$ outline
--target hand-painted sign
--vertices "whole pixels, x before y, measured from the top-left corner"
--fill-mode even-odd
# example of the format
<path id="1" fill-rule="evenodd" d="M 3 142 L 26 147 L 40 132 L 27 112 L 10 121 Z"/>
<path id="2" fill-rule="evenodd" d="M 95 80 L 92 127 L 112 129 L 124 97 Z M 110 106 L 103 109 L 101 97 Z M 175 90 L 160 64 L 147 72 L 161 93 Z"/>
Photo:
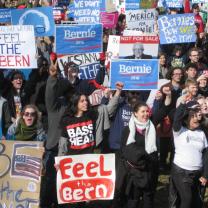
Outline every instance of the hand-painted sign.
<path id="1" fill-rule="evenodd" d="M 84 154 L 82 155 L 64 156 L 55 158 L 55 163 L 59 166 L 59 170 L 57 173 L 57 188 L 58 204 L 71 203 L 84 201 L 101 200 L 113 199 L 115 186 L 115 154 Z"/>
<path id="2" fill-rule="evenodd" d="M 78 54 L 74 55 L 62 56 L 58 57 L 58 64 L 61 71 L 64 77 L 68 77 L 68 71 L 66 71 L 65 67 L 67 63 L 72 62 L 73 62 L 79 66 L 79 78 L 82 79 L 94 79 L 96 76 L 97 72 L 100 68 L 100 54 L 98 53 L 88 53 L 84 54 Z"/>
<path id="3" fill-rule="evenodd" d="M 17 26 L 1 26 L 0 29 L 0 46 L 1 44 L 0 51 L 0 68 L 22 68 L 20 69 L 27 68 L 37 68 L 36 52 L 35 41 L 34 30 L 33 26 L 29 25 L 21 25 Z"/>
<path id="4" fill-rule="evenodd" d="M 141 9 L 137 10 L 132 10 L 126 11 L 126 15 L 127 29 L 141 31 L 144 33 L 153 33 L 155 32 L 156 16 L 156 10 L 154 9 Z"/>
<path id="5" fill-rule="evenodd" d="M 158 61 L 157 59 L 145 60 L 131 60 L 120 59 L 116 60 L 112 60 L 111 62 L 110 79 L 110 84 L 112 89 L 115 89 L 116 82 L 120 81 L 124 83 L 124 90 L 144 90 L 157 89 L 158 77 Z"/>
<path id="6" fill-rule="evenodd" d="M 158 23 L 159 26 L 160 42 L 162 44 L 181 43 L 194 42 L 196 41 L 196 28 L 194 18 L 194 14 L 177 14 L 175 15 L 167 15 L 159 16 Z"/>
<path id="7" fill-rule="evenodd" d="M 39 36 L 37 37 L 44 36 L 54 36 L 54 32 L 55 24 L 53 17 L 53 11 L 52 7 L 35 7 L 37 8 L 23 9 L 15 9 L 11 10 L 12 22 L 13 25 L 33 25 L 34 27 L 35 32 L 35 36 Z"/>
<path id="8" fill-rule="evenodd" d="M 102 28 L 102 24 L 86 24 L 82 25 L 61 25 L 56 27 L 56 53 L 59 54 L 65 55 L 72 54 L 76 54 L 91 53 L 102 52 L 102 33 L 103 29 Z"/>
<path id="9" fill-rule="evenodd" d="M 76 22 L 83 23 L 99 23 L 100 19 L 100 1 L 98 0 L 74 0 L 74 19 Z"/>
<path id="10" fill-rule="evenodd" d="M 27 207 L 38 208 L 39 204 L 41 176 L 42 161 L 43 149 L 43 144 L 40 142 L 29 142 L 5 141 L 0 143 L 0 158 L 1 162 L 0 169 L 0 191 L 1 195 L 0 200 L 0 207 Z"/>

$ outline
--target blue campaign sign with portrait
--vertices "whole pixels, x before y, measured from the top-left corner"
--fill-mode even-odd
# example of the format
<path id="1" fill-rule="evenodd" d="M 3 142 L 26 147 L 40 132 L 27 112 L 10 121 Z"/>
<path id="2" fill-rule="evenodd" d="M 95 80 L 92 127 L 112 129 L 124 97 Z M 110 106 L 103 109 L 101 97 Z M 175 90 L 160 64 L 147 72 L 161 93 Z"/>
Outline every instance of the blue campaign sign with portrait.
<path id="1" fill-rule="evenodd" d="M 195 31 L 196 29 L 194 17 L 194 14 L 175 14 L 173 15 L 167 15 L 159 16 L 158 21 L 160 40 L 160 44 L 165 44 L 182 43 L 195 42 L 196 40 L 196 33 Z"/>
<path id="2" fill-rule="evenodd" d="M 11 23 L 11 9 L 0 9 L 0 23 Z"/>
<path id="3" fill-rule="evenodd" d="M 128 10 L 136 10 L 140 9 L 140 0 L 126 0 L 125 3 L 125 9 Z"/>
<path id="4" fill-rule="evenodd" d="M 72 54 L 78 54 L 102 52 L 102 33 L 103 29 L 102 24 L 86 24 L 82 25 L 78 24 L 79 25 L 57 25 L 56 28 L 56 36 L 55 40 L 56 48 L 56 53 L 59 54 L 65 55 Z"/>
<path id="5" fill-rule="evenodd" d="M 11 11 L 12 20 L 12 24 L 15 25 L 33 25 L 34 27 L 35 35 L 36 37 L 49 36 L 54 36 L 55 26 L 55 24 L 53 16 L 53 11 L 52 7 L 35 7 L 37 8 L 23 9 L 15 9 Z"/>
<path id="6" fill-rule="evenodd" d="M 124 90 L 146 90 L 157 89 L 157 87 L 159 76 L 159 64 L 157 59 L 139 60 L 138 59 L 132 60 L 120 59 L 116 59 L 118 60 L 112 60 L 111 64 L 110 75 L 110 83 L 111 89 L 115 89 L 116 82 L 120 81 L 124 83 Z"/>

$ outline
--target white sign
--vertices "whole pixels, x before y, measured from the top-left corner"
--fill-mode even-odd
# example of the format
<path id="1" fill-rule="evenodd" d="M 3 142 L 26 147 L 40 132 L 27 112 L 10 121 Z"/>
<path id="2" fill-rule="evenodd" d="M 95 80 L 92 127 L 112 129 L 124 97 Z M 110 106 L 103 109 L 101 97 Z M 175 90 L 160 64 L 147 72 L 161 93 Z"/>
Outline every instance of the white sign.
<path id="1" fill-rule="evenodd" d="M 1 26 L 0 29 L 0 68 L 16 69 L 19 68 L 21 69 L 26 68 L 37 68 L 36 49 L 35 44 L 34 27 L 30 25 L 24 26 L 26 25 L 16 25 L 14 26 Z"/>

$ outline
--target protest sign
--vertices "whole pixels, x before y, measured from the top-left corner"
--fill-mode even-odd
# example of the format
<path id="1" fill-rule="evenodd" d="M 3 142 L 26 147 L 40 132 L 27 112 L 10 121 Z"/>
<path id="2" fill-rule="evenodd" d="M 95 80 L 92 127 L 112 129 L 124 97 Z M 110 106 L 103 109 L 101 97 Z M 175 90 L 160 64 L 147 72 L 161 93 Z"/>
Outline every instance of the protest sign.
<path id="1" fill-rule="evenodd" d="M 157 4 L 158 0 L 140 0 L 140 9 L 144 9 L 155 8 L 157 7 Z"/>
<path id="2" fill-rule="evenodd" d="M 64 71 L 64 69 L 67 63 L 72 62 L 73 62 L 79 66 L 79 78 L 82 79 L 94 79 L 96 76 L 97 72 L 100 68 L 100 57 L 99 53 L 88 53 L 84 54 L 80 54 L 63 56 L 59 56 L 58 59 L 58 64 L 61 71 L 64 77 L 68 77 L 68 71 Z"/>
<path id="3" fill-rule="evenodd" d="M 35 36 L 39 37 L 44 36 L 54 36 L 54 32 L 55 24 L 53 17 L 53 11 L 52 7 L 34 7 L 36 8 L 22 9 L 13 9 L 11 10 L 12 24 L 15 25 L 32 25 L 34 26 Z"/>
<path id="4" fill-rule="evenodd" d="M 115 154 L 84 154 L 82 155 L 64 156 L 55 158 L 55 163 L 59 165 L 59 170 L 57 173 L 57 196 L 59 204 L 85 201 L 113 199 L 115 186 Z"/>
<path id="5" fill-rule="evenodd" d="M 40 142 L 32 142 L 4 141 L 0 143 L 0 159 L 1 163 L 0 168 L 0 191 L 1 195 L 0 200 L 0 207 L 21 207 L 28 208 L 30 207 L 35 208 L 39 208 L 39 201 L 41 177 L 42 160 L 43 150 L 43 144 Z"/>
<path id="6" fill-rule="evenodd" d="M 11 9 L 0 9 L 0 23 L 11 23 Z"/>
<path id="7" fill-rule="evenodd" d="M 162 7 L 167 6 L 169 8 L 182 8 L 183 6 L 183 0 L 165 0 L 165 3 L 164 0 L 159 0 L 158 3 L 158 7 Z"/>
<path id="8" fill-rule="evenodd" d="M 74 0 L 73 4 L 74 6 L 74 18 L 75 22 L 84 23 L 99 23 L 100 19 L 100 1 L 98 0 Z"/>
<path id="9" fill-rule="evenodd" d="M 125 7 L 126 11 L 131 10 L 138 10 L 140 7 L 140 0 L 126 0 L 125 3 Z"/>
<path id="10" fill-rule="evenodd" d="M 101 103 L 101 101 L 104 95 L 104 91 L 100 89 L 95 90 L 89 97 L 88 95 L 88 98 L 89 100 L 91 105 L 94 106 L 102 104 Z M 98 145 L 98 144 L 96 140 L 96 145 Z"/>
<path id="11" fill-rule="evenodd" d="M 0 51 L 0 68 L 15 68 L 15 69 L 19 68 L 23 69 L 24 68 L 37 68 L 36 51 L 35 43 L 34 30 L 33 26 L 26 26 L 21 25 L 17 26 L 1 26 L 0 29 L 0 42 L 1 46 Z"/>
<path id="12" fill-rule="evenodd" d="M 135 55 L 136 51 L 135 52 L 135 47 L 141 49 L 141 55 L 137 55 L 137 58 L 140 57 L 140 59 L 146 59 L 153 58 L 157 58 L 158 54 L 159 38 L 158 36 L 122 36 L 120 40 L 119 53 L 119 57 L 122 58 L 131 59 L 135 59 Z"/>
<path id="13" fill-rule="evenodd" d="M 105 4 L 106 12 L 110 13 L 115 12 L 117 11 L 116 6 L 117 1 L 116 3 L 116 1 L 118 0 L 105 0 Z"/>
<path id="14" fill-rule="evenodd" d="M 116 60 L 112 60 L 111 62 L 110 79 L 110 83 L 111 89 L 115 89 L 115 83 L 119 81 L 124 83 L 124 90 L 146 90 L 157 89 L 158 78 L 159 76 L 158 70 L 159 66 L 158 61 L 157 59 L 145 60 L 140 60 L 136 59 L 134 60 L 118 59 Z"/>
<path id="15" fill-rule="evenodd" d="M 159 16 L 158 22 L 159 28 L 160 40 L 160 44 L 182 43 L 193 42 L 197 41 L 196 40 L 196 29 L 194 17 L 194 14 L 176 14 L 174 15 L 167 15 Z"/>
<path id="16" fill-rule="evenodd" d="M 149 9 L 143 10 L 145 9 L 142 9 L 138 10 L 132 10 L 126 11 L 126 15 L 127 29 L 132 30 L 142 31 L 144 33 L 153 33 L 155 32 L 156 14 L 156 10 L 154 9 Z"/>
<path id="17" fill-rule="evenodd" d="M 55 41 L 56 47 L 56 53 L 59 54 L 66 55 L 70 54 L 74 54 L 91 53 L 102 52 L 102 33 L 103 31 L 102 24 L 86 24 L 82 25 L 60 25 L 56 26 L 56 37 Z"/>
<path id="18" fill-rule="evenodd" d="M 103 27 L 108 29 L 115 28 L 118 20 L 118 12 L 110 13 L 105 12 L 101 12 L 100 14 L 101 22 L 103 25 Z"/>
<path id="19" fill-rule="evenodd" d="M 105 12 L 106 11 L 105 6 L 105 0 L 100 0 L 100 10 L 101 12 Z"/>
<path id="20" fill-rule="evenodd" d="M 192 0 L 192 4 L 195 3 L 208 3 L 208 0 Z"/>
<path id="21" fill-rule="evenodd" d="M 106 56 L 105 65 L 108 65 L 110 63 L 111 59 L 114 59 L 119 58 L 119 50 L 120 40 L 120 36 L 118 36 L 110 35 L 109 37 L 107 49 Z"/>

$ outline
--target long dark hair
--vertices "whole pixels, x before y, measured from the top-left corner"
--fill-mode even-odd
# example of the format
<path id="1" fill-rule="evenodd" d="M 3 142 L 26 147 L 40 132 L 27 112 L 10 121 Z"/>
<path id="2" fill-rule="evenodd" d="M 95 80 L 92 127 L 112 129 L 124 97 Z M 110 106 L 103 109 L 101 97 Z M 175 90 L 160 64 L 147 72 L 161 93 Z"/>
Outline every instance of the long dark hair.
<path id="1" fill-rule="evenodd" d="M 89 108 L 90 104 L 89 101 L 86 95 L 84 94 L 78 93 L 74 93 L 76 94 L 73 94 L 69 100 L 69 108 L 67 110 L 67 114 L 72 117 L 73 117 L 77 114 L 78 110 L 78 103 L 81 97 L 81 96 L 85 96 L 87 98 L 88 106 Z"/>

